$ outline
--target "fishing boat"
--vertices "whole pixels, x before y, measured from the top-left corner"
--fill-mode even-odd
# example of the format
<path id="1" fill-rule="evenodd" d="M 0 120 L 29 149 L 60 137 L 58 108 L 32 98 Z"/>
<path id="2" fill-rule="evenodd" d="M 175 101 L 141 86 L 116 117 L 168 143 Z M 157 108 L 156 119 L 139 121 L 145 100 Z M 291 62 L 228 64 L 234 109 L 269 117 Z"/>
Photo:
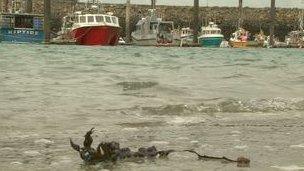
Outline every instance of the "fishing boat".
<path id="1" fill-rule="evenodd" d="M 267 46 L 268 42 L 267 40 L 267 36 L 265 35 L 263 30 L 261 29 L 259 33 L 260 34 L 255 35 L 255 40 L 254 40 L 258 45 L 259 47 L 263 47 Z"/>
<path id="2" fill-rule="evenodd" d="M 248 44 L 249 32 L 242 27 L 243 19 L 243 0 L 239 0 L 239 12 L 237 28 L 236 30 L 232 35 L 229 41 L 231 47 L 238 48 L 242 48 L 247 47 Z"/>
<path id="3" fill-rule="evenodd" d="M 292 47 L 299 48 L 297 47 L 303 48 L 304 46 L 304 10 L 301 11 L 299 15 L 299 29 L 295 31 L 292 31 L 286 36 L 285 41 L 287 45 L 287 46 Z M 303 0 L 302 3 L 304 2 Z"/>
<path id="4" fill-rule="evenodd" d="M 154 9 L 149 9 L 149 16 L 145 17 L 138 21 L 136 25 L 136 30 L 131 33 L 132 40 L 135 45 L 146 46 L 178 46 L 180 42 L 180 37 L 179 32 L 177 32 L 174 28 L 174 23 L 171 21 L 163 21 L 162 18 L 158 18 L 156 14 L 156 10 Z"/>
<path id="5" fill-rule="evenodd" d="M 205 47 L 220 47 L 220 46 L 222 42 L 224 37 L 221 33 L 221 29 L 213 22 L 209 22 L 209 25 L 204 27 L 202 27 L 201 32 L 202 33 L 200 37 L 198 39 L 200 46 Z"/>
<path id="6" fill-rule="evenodd" d="M 100 12 L 100 4 L 92 4 L 89 9 L 82 11 L 78 11 L 63 18 L 63 24 L 59 35 L 61 35 L 54 40 L 73 41 L 79 45 L 108 45 L 113 46 L 118 44 L 119 37 L 120 27 L 118 18 L 111 13 L 107 13 L 105 14 Z"/>
<path id="7" fill-rule="evenodd" d="M 286 39 L 286 43 L 288 47 L 299 48 L 303 48 L 304 46 L 304 32 L 303 30 L 300 30 L 296 31 L 292 31 L 287 35 L 285 41 Z"/>
<path id="8" fill-rule="evenodd" d="M 41 43 L 44 41 L 44 37 L 43 26 L 44 16 L 39 14 L 33 14 L 25 13 L 22 6 L 20 6 L 20 9 L 6 10 L 12 12 L 8 12 L 2 13 L 0 10 L 0 41 L 6 42 L 17 43 Z"/>
<path id="9" fill-rule="evenodd" d="M 230 43 L 231 47 L 238 48 L 242 48 L 247 47 L 248 43 L 248 40 L 249 32 L 242 28 L 240 28 L 233 33 L 231 38 L 230 39 Z"/>

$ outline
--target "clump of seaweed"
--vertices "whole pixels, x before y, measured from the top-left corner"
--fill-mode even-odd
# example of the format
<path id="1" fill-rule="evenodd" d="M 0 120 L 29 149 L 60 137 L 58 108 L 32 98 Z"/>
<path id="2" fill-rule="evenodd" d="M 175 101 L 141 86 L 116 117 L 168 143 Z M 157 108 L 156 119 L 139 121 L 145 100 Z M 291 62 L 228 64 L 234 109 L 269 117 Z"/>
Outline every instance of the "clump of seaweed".
<path id="1" fill-rule="evenodd" d="M 205 160 L 203 161 L 214 160 L 219 160 L 224 162 L 233 163 L 237 163 L 237 167 L 250 167 L 250 160 L 244 157 L 240 157 L 235 160 L 224 157 L 217 157 L 202 155 L 193 150 L 185 150 L 181 151 L 173 150 L 166 150 L 158 151 L 155 146 L 149 147 L 142 147 L 138 149 L 139 150 L 134 152 L 127 148 L 120 148 L 120 144 L 114 141 L 110 142 L 102 142 L 98 145 L 96 149 L 92 147 L 93 140 L 92 135 L 94 131 L 94 127 L 85 134 L 85 139 L 83 143 L 83 148 L 73 142 L 70 138 L 70 144 L 73 149 L 79 152 L 81 158 L 85 163 L 89 164 L 93 164 L 101 162 L 115 162 L 121 160 L 132 158 L 146 158 L 150 159 L 155 158 L 166 158 L 170 154 L 174 152 L 188 152 L 193 153 L 197 155 L 199 160 Z"/>

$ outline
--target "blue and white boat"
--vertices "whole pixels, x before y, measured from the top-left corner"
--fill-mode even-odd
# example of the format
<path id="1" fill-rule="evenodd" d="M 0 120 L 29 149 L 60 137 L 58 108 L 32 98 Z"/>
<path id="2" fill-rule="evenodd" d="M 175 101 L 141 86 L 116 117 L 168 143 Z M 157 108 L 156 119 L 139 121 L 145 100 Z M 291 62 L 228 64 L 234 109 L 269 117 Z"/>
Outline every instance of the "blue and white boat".
<path id="1" fill-rule="evenodd" d="M 43 15 L 34 14 L 22 13 L 0 13 L 0 42 L 23 43 L 42 43 L 44 40 L 43 23 L 44 19 Z"/>
<path id="2" fill-rule="evenodd" d="M 209 22 L 209 25 L 205 27 L 202 27 L 201 31 L 201 35 L 198 39 L 200 46 L 205 47 L 220 47 L 220 46 L 222 42 L 224 37 L 221 33 L 221 29 L 213 22 Z"/>

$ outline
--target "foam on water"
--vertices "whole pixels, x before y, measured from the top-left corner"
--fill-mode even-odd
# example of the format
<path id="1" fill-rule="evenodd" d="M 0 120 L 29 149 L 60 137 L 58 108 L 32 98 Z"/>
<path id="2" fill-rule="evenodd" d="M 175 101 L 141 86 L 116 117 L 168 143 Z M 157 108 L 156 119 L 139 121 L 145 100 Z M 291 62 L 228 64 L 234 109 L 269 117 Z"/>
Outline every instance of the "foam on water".
<path id="1" fill-rule="evenodd" d="M 304 170 L 304 167 L 302 167 L 295 165 L 291 165 L 289 166 L 270 166 L 273 168 L 280 169 L 278 170 L 291 171 L 297 171 Z"/>

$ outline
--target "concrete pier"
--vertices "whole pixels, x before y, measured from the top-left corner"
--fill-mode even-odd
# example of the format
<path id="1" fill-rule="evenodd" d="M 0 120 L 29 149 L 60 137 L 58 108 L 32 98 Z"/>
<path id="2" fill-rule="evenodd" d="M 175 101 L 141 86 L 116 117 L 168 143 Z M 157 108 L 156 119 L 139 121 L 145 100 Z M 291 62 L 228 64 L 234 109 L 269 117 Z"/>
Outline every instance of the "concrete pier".
<path id="1" fill-rule="evenodd" d="M 125 20 L 126 24 L 125 28 L 126 36 L 126 43 L 130 43 L 131 41 L 131 37 L 130 22 L 130 16 L 131 4 L 131 0 L 127 0 L 126 5 L 126 18 Z"/>
<path id="2" fill-rule="evenodd" d="M 274 41 L 275 26 L 276 22 L 276 5 L 275 7 L 276 2 L 275 0 L 271 0 L 270 18 L 270 45 L 273 46 L 275 42 Z"/>
<path id="3" fill-rule="evenodd" d="M 239 15 L 238 18 L 239 16 L 238 26 L 239 28 L 242 27 L 243 23 L 243 0 L 239 0 L 239 7 L 238 5 L 239 11 Z"/>
<path id="4" fill-rule="evenodd" d="M 193 42 L 195 44 L 199 43 L 198 42 L 198 35 L 200 27 L 201 27 L 199 23 L 200 23 L 199 20 L 200 16 L 199 18 L 199 0 L 194 0 L 193 13 L 193 22 L 192 24 L 194 33 Z"/>
<path id="5" fill-rule="evenodd" d="M 151 0 L 151 9 L 155 9 L 156 7 L 156 0 Z"/>
<path id="6" fill-rule="evenodd" d="M 44 29 L 45 39 L 45 43 L 50 43 L 51 35 L 50 25 L 51 15 L 51 3 L 50 1 L 52 0 L 44 0 Z"/>

